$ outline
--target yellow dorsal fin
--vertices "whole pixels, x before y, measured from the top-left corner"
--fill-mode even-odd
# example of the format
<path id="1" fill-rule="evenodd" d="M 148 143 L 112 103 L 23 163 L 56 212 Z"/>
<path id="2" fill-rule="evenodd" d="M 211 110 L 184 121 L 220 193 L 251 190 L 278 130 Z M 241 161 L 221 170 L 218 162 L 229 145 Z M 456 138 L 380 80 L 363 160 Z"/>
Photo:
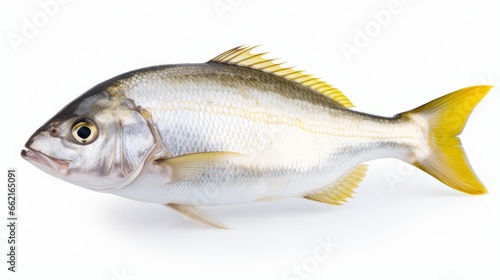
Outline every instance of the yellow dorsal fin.
<path id="1" fill-rule="evenodd" d="M 240 46 L 227 51 L 210 60 L 209 62 L 213 62 L 229 64 L 256 69 L 279 76 L 306 86 L 331 98 L 344 107 L 349 108 L 355 107 L 350 100 L 338 89 L 319 79 L 314 77 L 310 74 L 305 74 L 304 71 L 294 69 L 293 67 L 282 67 L 282 63 L 275 63 L 276 59 L 267 59 L 262 57 L 268 53 L 259 53 L 253 54 L 250 52 L 258 46 Z"/>
<path id="2" fill-rule="evenodd" d="M 320 202 L 336 205 L 340 205 L 348 200 L 346 198 L 352 198 L 352 194 L 354 193 L 354 189 L 358 187 L 358 185 L 366 174 L 367 168 L 368 166 L 365 164 L 360 164 L 342 177 L 338 180 L 332 184 L 320 189 L 305 196 L 304 198 Z"/>

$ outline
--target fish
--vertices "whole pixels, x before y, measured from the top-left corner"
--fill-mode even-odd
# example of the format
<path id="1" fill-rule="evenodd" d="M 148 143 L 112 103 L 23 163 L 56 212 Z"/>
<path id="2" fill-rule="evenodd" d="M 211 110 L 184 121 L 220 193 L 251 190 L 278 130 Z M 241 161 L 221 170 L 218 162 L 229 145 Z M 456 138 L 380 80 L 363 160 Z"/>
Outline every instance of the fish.
<path id="1" fill-rule="evenodd" d="M 470 114 L 492 87 L 488 85 L 471 86 L 452 92 L 413 109 L 388 117 L 356 111 L 351 101 L 338 89 L 316 77 L 266 57 L 266 53 L 253 51 L 257 46 L 239 46 L 223 53 L 205 63 L 159 65 L 135 70 L 116 76 L 93 87 L 68 104 L 32 134 L 21 153 L 22 157 L 39 169 L 62 180 L 94 191 L 113 194 L 134 200 L 165 205 L 193 221 L 212 227 L 227 228 L 225 224 L 207 213 L 207 206 L 245 203 L 290 198 L 302 198 L 333 205 L 341 205 L 351 198 L 367 171 L 366 161 L 382 158 L 396 158 L 417 167 L 448 186 L 464 193 L 474 195 L 483 194 L 488 191 L 473 171 L 459 138 Z"/>

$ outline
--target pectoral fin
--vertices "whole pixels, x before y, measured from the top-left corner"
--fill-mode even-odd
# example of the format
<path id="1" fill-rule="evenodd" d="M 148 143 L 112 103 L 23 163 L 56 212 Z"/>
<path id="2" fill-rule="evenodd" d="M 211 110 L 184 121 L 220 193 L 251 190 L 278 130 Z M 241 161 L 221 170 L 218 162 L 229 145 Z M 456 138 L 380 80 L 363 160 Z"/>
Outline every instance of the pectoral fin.
<path id="1" fill-rule="evenodd" d="M 191 220 L 204 225 L 224 229 L 230 229 L 219 221 L 213 218 L 208 216 L 205 212 L 195 206 L 183 205 L 171 203 L 165 205 L 175 210 L 180 214 L 185 217 Z"/>
<path id="2" fill-rule="evenodd" d="M 354 193 L 354 189 L 358 187 L 358 185 L 366 174 L 367 169 L 367 165 L 363 164 L 360 164 L 338 180 L 332 184 L 308 194 L 304 198 L 320 202 L 336 205 L 340 205 L 345 202 L 347 198 L 352 198 L 352 194 Z"/>
<path id="3" fill-rule="evenodd" d="M 176 157 L 164 159 L 162 158 L 157 159 L 153 162 L 157 165 L 164 167 L 169 178 L 168 182 L 173 182 L 181 180 L 195 180 L 201 175 L 219 167 L 223 167 L 230 164 L 234 164 L 246 157 L 241 154 L 233 152 L 204 152 L 202 153 L 188 154 Z"/>

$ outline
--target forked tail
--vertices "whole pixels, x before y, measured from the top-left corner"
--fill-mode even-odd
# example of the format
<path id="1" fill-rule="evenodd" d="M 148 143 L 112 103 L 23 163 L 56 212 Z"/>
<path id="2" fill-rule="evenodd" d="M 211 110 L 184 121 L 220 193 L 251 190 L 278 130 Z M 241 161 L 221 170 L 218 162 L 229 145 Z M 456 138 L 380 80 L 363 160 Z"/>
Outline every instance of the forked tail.
<path id="1" fill-rule="evenodd" d="M 448 94 L 423 105 L 410 111 L 405 112 L 401 114 L 403 117 L 416 118 L 427 121 L 424 126 L 428 133 L 428 142 L 431 152 L 429 156 L 423 159 L 415 159 L 410 163 L 431 175 L 450 187 L 469 194 L 485 194 L 487 190 L 477 177 L 470 165 L 458 135 L 460 135 L 467 121 L 469 116 L 475 107 L 490 90 L 493 86 L 472 86 Z"/>

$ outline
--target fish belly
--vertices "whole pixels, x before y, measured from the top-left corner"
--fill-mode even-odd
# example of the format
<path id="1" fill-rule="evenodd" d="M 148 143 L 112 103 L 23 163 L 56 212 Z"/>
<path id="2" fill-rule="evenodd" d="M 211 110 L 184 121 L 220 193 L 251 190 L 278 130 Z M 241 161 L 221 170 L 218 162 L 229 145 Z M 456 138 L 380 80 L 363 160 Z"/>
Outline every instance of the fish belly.
<path id="1" fill-rule="evenodd" d="M 243 159 L 234 162 L 228 161 L 208 170 L 193 180 L 169 181 L 165 174 L 151 166 L 142 172 L 140 177 L 120 192 L 122 196 L 150 202 L 195 205 L 210 205 L 240 203 L 288 197 L 302 197 L 333 182 L 360 163 L 376 158 L 389 157 L 403 158 L 421 142 L 422 134 L 414 124 L 391 118 L 382 118 L 359 113 L 336 106 L 328 108 L 321 104 L 299 100 L 274 92 L 240 85 L 228 86 L 212 80 L 203 80 L 203 86 L 198 85 L 199 81 L 183 79 L 183 83 L 169 82 L 170 88 L 152 83 L 148 98 L 144 98 L 144 89 L 128 93 L 132 99 L 150 112 L 164 144 L 173 157 L 206 152 L 229 152 L 241 154 Z"/>

